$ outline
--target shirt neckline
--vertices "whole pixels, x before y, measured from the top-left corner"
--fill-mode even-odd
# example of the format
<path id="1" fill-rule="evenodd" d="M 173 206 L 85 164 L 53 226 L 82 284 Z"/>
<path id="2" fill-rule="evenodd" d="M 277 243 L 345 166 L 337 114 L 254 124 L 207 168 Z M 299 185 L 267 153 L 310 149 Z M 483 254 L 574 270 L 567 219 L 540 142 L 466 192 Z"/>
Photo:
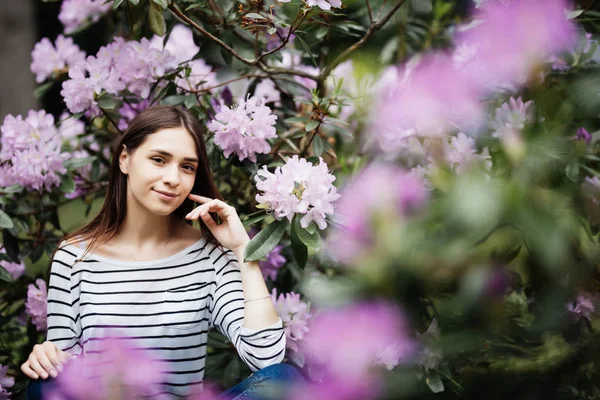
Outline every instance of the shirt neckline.
<path id="1" fill-rule="evenodd" d="M 201 245 L 205 244 L 205 238 L 203 237 L 197 241 L 178 252 L 172 255 L 154 260 L 146 261 L 128 261 L 115 259 L 91 253 L 86 254 L 84 260 L 93 260 L 102 261 L 113 265 L 130 266 L 144 266 L 161 264 L 167 262 L 180 258 Z M 76 251 L 79 255 L 84 254 L 86 242 L 79 242 L 84 244 L 84 248 L 82 248 L 77 245 L 70 245 L 71 249 Z"/>

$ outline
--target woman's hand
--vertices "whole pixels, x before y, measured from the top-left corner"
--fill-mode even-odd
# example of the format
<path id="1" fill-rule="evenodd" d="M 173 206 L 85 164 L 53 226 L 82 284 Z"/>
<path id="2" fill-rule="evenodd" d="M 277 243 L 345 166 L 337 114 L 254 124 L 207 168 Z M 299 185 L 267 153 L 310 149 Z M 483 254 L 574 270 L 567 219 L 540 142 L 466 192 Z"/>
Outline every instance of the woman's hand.
<path id="1" fill-rule="evenodd" d="M 187 197 L 196 202 L 203 204 L 191 211 L 185 218 L 195 220 L 201 217 L 202 220 L 214 236 L 223 246 L 231 250 L 236 254 L 246 246 L 250 240 L 249 236 L 234 207 L 230 206 L 223 201 L 202 196 L 191 194 Z M 216 212 L 222 220 L 222 224 L 217 224 L 210 214 L 210 212 Z"/>
<path id="2" fill-rule="evenodd" d="M 31 354 L 26 362 L 22 364 L 21 369 L 24 374 L 32 379 L 37 379 L 41 376 L 44 380 L 50 376 L 55 379 L 63 369 L 64 364 L 74 356 L 61 350 L 52 342 L 47 341 L 43 343 L 35 345 Z"/>

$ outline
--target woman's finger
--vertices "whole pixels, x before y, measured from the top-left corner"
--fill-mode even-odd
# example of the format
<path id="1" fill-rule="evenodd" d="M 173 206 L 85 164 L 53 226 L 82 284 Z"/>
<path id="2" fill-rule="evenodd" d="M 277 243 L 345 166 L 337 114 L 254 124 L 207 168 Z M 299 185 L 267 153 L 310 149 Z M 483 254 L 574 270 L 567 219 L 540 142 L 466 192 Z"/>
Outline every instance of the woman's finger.
<path id="1" fill-rule="evenodd" d="M 43 368 L 46 373 L 50 374 L 54 379 L 58 374 L 54 366 L 48 357 L 44 347 L 40 346 L 41 347 L 34 347 L 34 353 L 36 360 Z M 32 366 L 35 371 L 39 373 L 43 378 L 44 376 L 36 367 L 35 362 Z"/>
<path id="2" fill-rule="evenodd" d="M 202 212 L 200 216 L 200 217 L 207 227 L 210 228 L 217 225 L 216 221 L 213 218 L 208 212 Z"/>
<path id="3" fill-rule="evenodd" d="M 29 365 L 32 370 L 43 379 L 47 379 L 49 376 L 48 372 L 45 369 L 40 363 L 37 358 L 35 354 L 31 353 L 28 360 Z"/>
<path id="4" fill-rule="evenodd" d="M 62 371 L 62 367 L 60 359 L 58 353 L 58 348 L 54 344 L 50 342 L 45 342 L 44 345 L 46 352 L 46 354 L 49 360 L 52 364 L 58 371 Z"/>
<path id="5" fill-rule="evenodd" d="M 192 200 L 203 204 L 212 200 L 214 200 L 213 199 L 203 196 L 192 194 L 191 193 L 187 196 Z"/>
<path id="6" fill-rule="evenodd" d="M 39 375 L 30 367 L 29 362 L 30 361 L 27 361 L 21 365 L 21 370 L 25 375 L 31 379 L 39 379 Z"/>

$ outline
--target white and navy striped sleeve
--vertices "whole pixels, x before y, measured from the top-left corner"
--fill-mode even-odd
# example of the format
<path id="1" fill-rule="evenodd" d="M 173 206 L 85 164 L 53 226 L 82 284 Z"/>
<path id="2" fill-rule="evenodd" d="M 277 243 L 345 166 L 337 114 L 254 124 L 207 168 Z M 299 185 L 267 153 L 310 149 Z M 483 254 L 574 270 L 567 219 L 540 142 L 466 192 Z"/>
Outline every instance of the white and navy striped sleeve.
<path id="1" fill-rule="evenodd" d="M 240 268 L 231 250 L 212 258 L 216 273 L 216 280 L 217 284 L 214 289 L 213 304 L 211 316 L 211 326 L 214 326 L 234 344 L 242 360 L 254 371 L 282 362 L 285 355 L 286 338 L 281 319 L 273 325 L 260 330 L 254 330 L 243 327 L 244 317 L 244 299 Z"/>
<path id="2" fill-rule="evenodd" d="M 68 250 L 69 246 L 65 247 L 63 242 L 52 260 L 48 291 L 47 316 L 47 340 L 56 344 L 58 348 L 73 355 L 81 355 L 82 349 L 79 340 L 81 336 L 81 324 L 79 311 L 78 278 L 79 274 L 73 274 L 74 267 L 77 257 L 74 253 Z"/>

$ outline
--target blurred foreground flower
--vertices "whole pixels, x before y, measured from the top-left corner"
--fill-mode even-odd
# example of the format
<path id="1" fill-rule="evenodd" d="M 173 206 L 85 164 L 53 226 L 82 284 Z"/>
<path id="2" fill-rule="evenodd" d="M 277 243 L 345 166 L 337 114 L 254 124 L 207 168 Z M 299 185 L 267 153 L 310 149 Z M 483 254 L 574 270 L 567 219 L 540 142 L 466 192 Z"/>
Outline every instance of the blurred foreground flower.
<path id="1" fill-rule="evenodd" d="M 83 358 L 77 358 L 70 361 L 57 379 L 57 388 L 53 390 L 50 398 L 54 400 L 103 400 L 107 399 L 118 400 L 140 399 L 149 396 L 153 399 L 165 399 L 170 397 L 165 393 L 161 393 L 161 385 L 164 369 L 163 363 L 155 360 L 141 349 L 135 348 L 131 342 L 120 339 L 108 338 L 103 343 L 97 358 L 89 362 Z"/>
<path id="2" fill-rule="evenodd" d="M 64 27 L 64 32 L 68 34 L 73 32 L 84 25 L 90 22 L 95 22 L 100 19 L 100 17 L 110 10 L 112 6 L 112 1 L 100 0 L 64 0 L 61 5 L 60 14 L 59 12 L 58 18 Z"/>
<path id="3" fill-rule="evenodd" d="M 576 315 L 584 318 L 590 320 L 591 315 L 595 310 L 594 304 L 591 299 L 583 295 L 579 295 L 576 299 L 568 304 L 567 307 L 570 312 Z"/>
<path id="4" fill-rule="evenodd" d="M 284 165 L 276 168 L 274 173 L 269 172 L 265 166 L 257 172 L 255 178 L 257 189 L 264 193 L 256 195 L 256 199 L 263 207 L 274 211 L 275 218 L 280 219 L 286 218 L 291 222 L 294 214 L 304 214 L 300 222 L 302 227 L 306 228 L 314 220 L 321 230 L 325 229 L 327 225 L 325 219 L 326 215 L 334 212 L 334 203 L 339 197 L 336 187 L 332 184 L 336 177 L 328 171 L 328 165 L 319 157 L 319 164 L 315 166 L 306 160 L 295 155 Z"/>
<path id="5" fill-rule="evenodd" d="M 569 5 L 568 0 L 515 0 L 509 2 L 491 1 L 484 3 L 476 12 L 474 18 L 476 23 L 459 33 L 457 40 L 457 52 L 455 58 L 467 77 L 482 89 L 493 89 L 506 85 L 520 85 L 526 82 L 536 67 L 541 66 L 554 54 L 570 50 L 576 41 L 576 32 L 573 23 L 566 18 L 565 11 Z"/>
<path id="6" fill-rule="evenodd" d="M 264 98 L 250 97 L 245 101 L 241 100 L 237 107 L 231 108 L 225 105 L 221 106 L 219 111 L 215 117 L 208 125 L 209 130 L 215 133 L 214 143 L 223 149 L 225 157 L 229 157 L 234 152 L 240 160 L 248 159 L 253 162 L 257 161 L 256 154 L 270 152 L 270 146 L 266 139 L 278 137 L 274 125 L 277 118 L 266 104 Z"/>
<path id="7" fill-rule="evenodd" d="M 277 245 L 272 251 L 268 253 L 265 260 L 260 260 L 259 265 L 264 278 L 274 281 L 277 279 L 278 272 L 281 267 L 286 263 L 285 257 L 281 253 L 282 248 L 283 250 L 283 245 Z"/>
<path id="8" fill-rule="evenodd" d="M 47 330 L 47 287 L 45 281 L 41 279 L 37 279 L 35 284 L 28 284 L 27 298 L 25 305 L 26 309 L 38 331 L 43 332 Z"/>
<path id="9" fill-rule="evenodd" d="M 6 389 L 13 386 L 15 381 L 14 382 L 14 378 L 10 377 L 7 376 L 8 366 L 2 366 L 0 363 L 0 399 L 9 399 L 10 395 Z"/>
<path id="10" fill-rule="evenodd" d="M 429 196 L 423 180 L 416 175 L 391 165 L 373 164 L 362 171 L 342 190 L 340 199 L 337 207 L 336 218 L 341 223 L 341 227 L 337 227 L 331 233 L 327 241 L 327 249 L 332 258 L 347 265 L 355 265 L 376 241 L 377 221 L 381 220 L 390 221 L 409 216 L 424 206 Z"/>
<path id="11" fill-rule="evenodd" d="M 25 266 L 22 262 L 18 263 L 16 263 L 8 261 L 0 260 L 0 266 L 7 270 L 10 274 L 14 280 L 16 280 L 25 273 Z M 6 253 L 5 249 L 1 249 L 3 250 L 0 250 L 0 254 L 6 254 Z"/>

